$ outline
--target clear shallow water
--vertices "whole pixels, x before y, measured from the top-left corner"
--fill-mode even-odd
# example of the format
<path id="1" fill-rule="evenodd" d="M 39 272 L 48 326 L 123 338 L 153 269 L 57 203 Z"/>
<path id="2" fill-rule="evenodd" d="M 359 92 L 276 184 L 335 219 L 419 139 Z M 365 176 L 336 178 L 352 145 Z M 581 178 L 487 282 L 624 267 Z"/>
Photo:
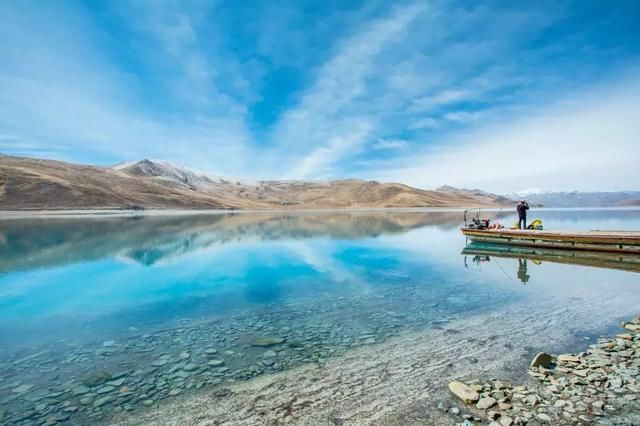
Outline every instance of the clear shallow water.
<path id="1" fill-rule="evenodd" d="M 572 303 L 609 294 L 623 294 L 628 302 L 640 308 L 640 275 L 631 272 L 549 263 L 528 262 L 524 274 L 519 259 L 493 257 L 487 262 L 460 254 L 466 242 L 459 231 L 461 212 L 381 212 L 230 215 L 120 218 L 11 220 L 0 221 L 0 406 L 8 410 L 8 419 L 25 423 L 50 417 L 77 422 L 107 418 L 116 411 L 139 409 L 203 387 L 224 395 L 225 382 L 241 380 L 311 362 L 320 362 L 358 346 L 380 343 L 400 333 L 431 328 L 467 316 L 488 313 L 512 304 L 539 304 L 551 299 Z M 547 229 L 640 229 L 639 210 L 583 211 L 538 211 L 530 217 L 541 217 Z M 516 221 L 512 213 L 493 213 L 504 225 Z M 267 346 L 254 346 L 261 337 L 283 342 Z"/>

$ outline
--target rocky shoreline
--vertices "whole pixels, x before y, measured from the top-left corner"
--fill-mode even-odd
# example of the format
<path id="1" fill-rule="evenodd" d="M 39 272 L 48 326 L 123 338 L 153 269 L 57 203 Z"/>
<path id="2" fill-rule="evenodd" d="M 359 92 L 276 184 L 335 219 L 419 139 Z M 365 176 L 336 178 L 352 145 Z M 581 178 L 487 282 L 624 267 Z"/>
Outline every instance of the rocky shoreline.
<path id="1" fill-rule="evenodd" d="M 492 426 L 505 426 L 529 424 L 598 424 L 611 415 L 630 413 L 638 414 L 640 409 L 640 317 L 621 324 L 626 331 L 611 338 L 602 338 L 586 351 L 576 354 L 562 354 L 555 356 L 542 352 L 536 355 L 530 365 L 529 374 L 540 382 L 533 386 L 519 385 L 515 386 L 501 380 L 493 380 L 488 382 L 472 381 L 465 383 L 457 381 L 449 382 L 448 389 L 466 405 L 461 409 L 442 402 L 439 408 L 451 414 L 462 416 L 462 424 L 488 423 Z M 634 424 L 634 420 L 628 418 L 614 424 Z"/>

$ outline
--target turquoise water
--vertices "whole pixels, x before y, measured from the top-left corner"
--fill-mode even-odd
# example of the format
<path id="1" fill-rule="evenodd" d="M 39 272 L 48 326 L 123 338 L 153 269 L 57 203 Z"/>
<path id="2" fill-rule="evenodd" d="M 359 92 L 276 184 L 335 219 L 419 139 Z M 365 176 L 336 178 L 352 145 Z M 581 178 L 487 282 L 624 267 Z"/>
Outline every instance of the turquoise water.
<path id="1" fill-rule="evenodd" d="M 381 343 L 401 333 L 432 328 L 471 315 L 481 315 L 511 304 L 534 303 L 542 298 L 600 297 L 603 292 L 628 295 L 631 300 L 640 300 L 640 281 L 634 272 L 529 261 L 523 274 L 521 261 L 507 258 L 477 259 L 460 254 L 466 243 L 459 230 L 462 212 L 328 212 L 289 214 L 231 214 L 187 216 L 0 220 L 0 403 L 11 422 L 27 424 L 49 418 L 79 423 L 103 420 L 119 410 L 134 411 L 202 388 L 225 394 L 224 384 L 290 368 L 305 363 L 318 363 L 356 347 Z M 640 229 L 640 210 L 538 211 L 530 217 L 541 217 L 547 229 Z M 490 214 L 506 225 L 516 221 L 511 212 Z M 259 338 L 272 339 L 269 346 L 256 345 Z"/>

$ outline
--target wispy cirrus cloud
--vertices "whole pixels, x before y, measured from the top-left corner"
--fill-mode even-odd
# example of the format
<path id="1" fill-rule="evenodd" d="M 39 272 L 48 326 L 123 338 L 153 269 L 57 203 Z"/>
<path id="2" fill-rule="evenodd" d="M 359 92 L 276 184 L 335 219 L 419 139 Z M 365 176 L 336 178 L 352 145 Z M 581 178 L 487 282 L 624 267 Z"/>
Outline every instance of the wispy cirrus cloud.
<path id="1" fill-rule="evenodd" d="M 403 149 L 409 146 L 408 145 L 407 141 L 400 139 L 384 139 L 380 138 L 376 142 L 372 144 L 371 148 L 375 150 L 388 150 Z"/>
<path id="2" fill-rule="evenodd" d="M 336 54 L 324 65 L 320 68 L 316 81 L 303 95 L 298 105 L 284 114 L 275 131 L 274 139 L 278 141 L 278 155 L 282 155 L 280 150 L 289 149 L 300 154 L 299 165 L 291 171 L 293 177 L 306 178 L 321 175 L 331 175 L 331 165 L 347 156 L 361 150 L 376 123 L 371 110 L 360 107 L 361 99 L 366 95 L 367 81 L 376 69 L 375 60 L 387 49 L 402 38 L 403 33 L 424 9 L 423 5 L 412 4 L 408 6 L 395 8 L 388 17 L 381 18 L 365 24 L 360 30 L 340 44 Z"/>
<path id="3" fill-rule="evenodd" d="M 411 109 L 416 112 L 433 110 L 434 108 L 472 99 L 476 98 L 480 95 L 469 90 L 463 89 L 445 89 L 432 95 L 428 95 L 414 99 L 412 101 Z"/>
<path id="4" fill-rule="evenodd" d="M 418 119 L 410 124 L 409 127 L 411 130 L 430 129 L 438 127 L 439 121 L 432 117 L 425 117 L 423 118 Z"/>

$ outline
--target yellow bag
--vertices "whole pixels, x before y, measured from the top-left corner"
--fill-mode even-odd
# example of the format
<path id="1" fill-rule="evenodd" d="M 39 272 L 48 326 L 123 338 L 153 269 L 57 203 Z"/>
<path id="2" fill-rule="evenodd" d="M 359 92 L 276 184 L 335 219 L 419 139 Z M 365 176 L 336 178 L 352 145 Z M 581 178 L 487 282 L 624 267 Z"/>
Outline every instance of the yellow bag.
<path id="1" fill-rule="evenodd" d="M 532 228 L 530 229 L 540 230 L 543 228 L 542 223 L 543 222 L 539 219 L 535 219 L 530 223 L 528 227 Z"/>

